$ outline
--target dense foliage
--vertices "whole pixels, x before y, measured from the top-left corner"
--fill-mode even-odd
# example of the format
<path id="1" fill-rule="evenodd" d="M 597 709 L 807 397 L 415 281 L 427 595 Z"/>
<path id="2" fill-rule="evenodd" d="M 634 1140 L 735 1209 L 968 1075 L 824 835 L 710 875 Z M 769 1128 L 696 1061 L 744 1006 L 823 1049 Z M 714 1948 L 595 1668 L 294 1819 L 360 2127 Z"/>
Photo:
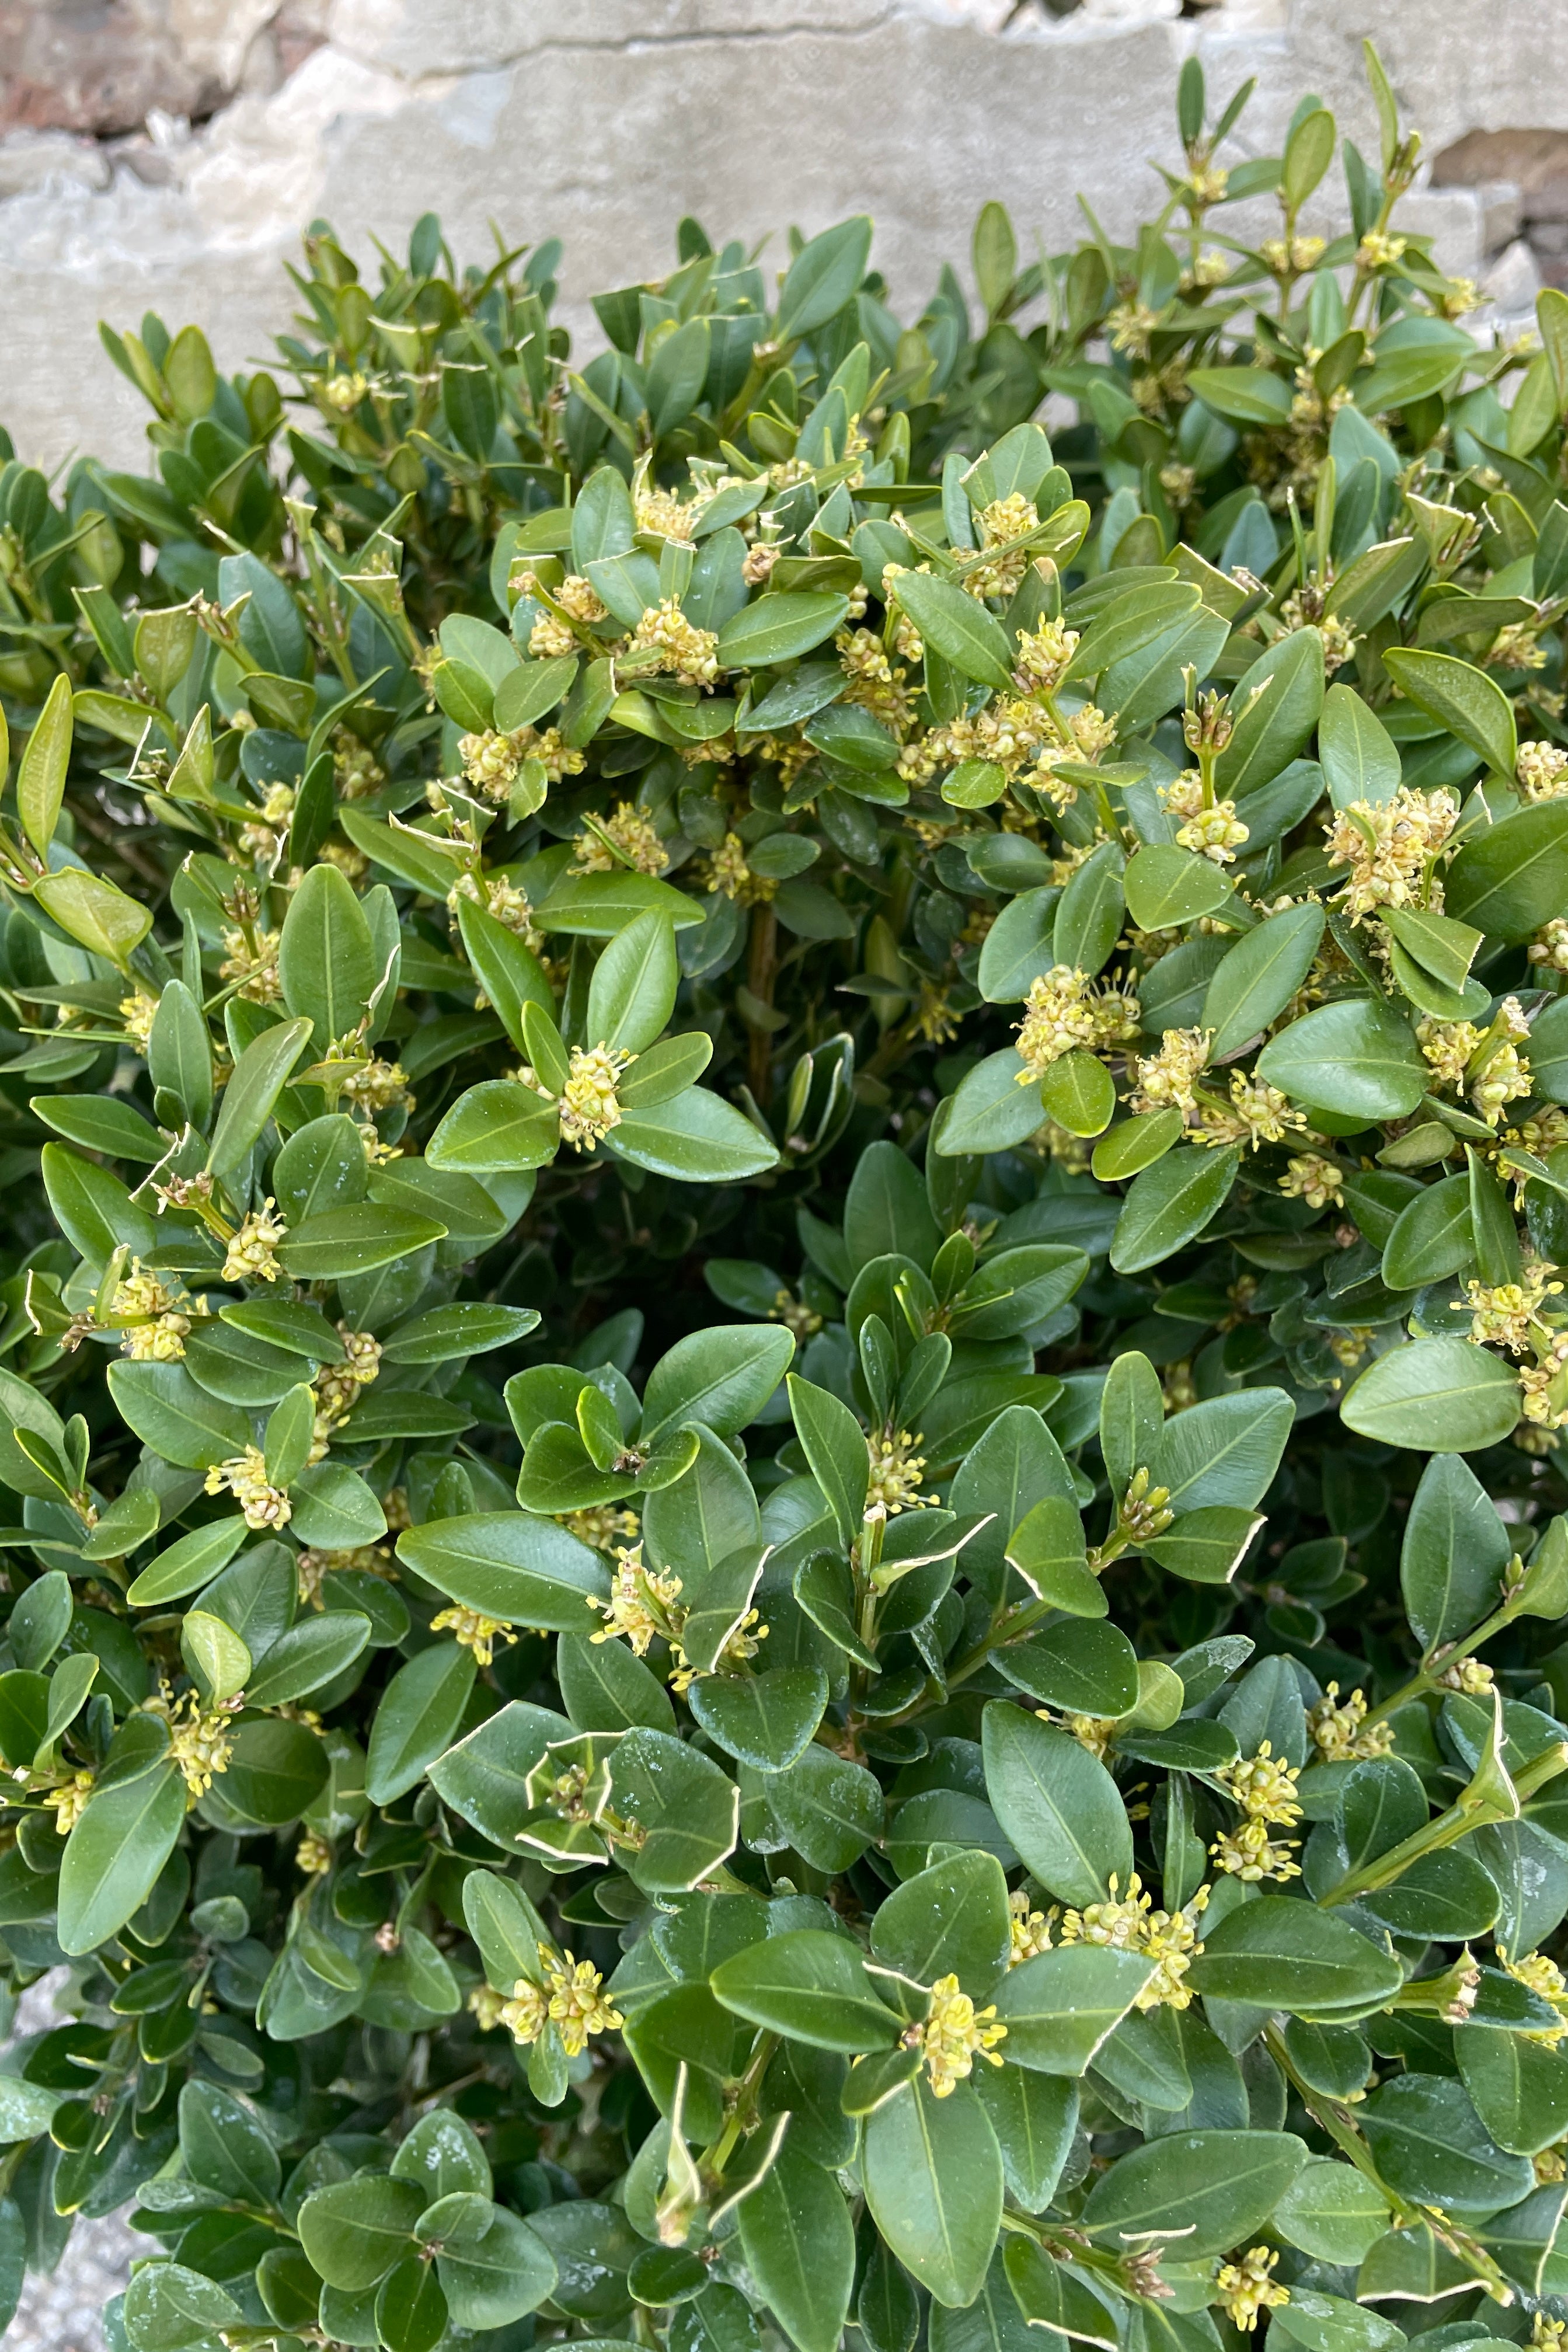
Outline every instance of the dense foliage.
<path id="1" fill-rule="evenodd" d="M 978 335 L 955 276 L 901 328 L 856 219 L 762 264 L 684 223 L 672 276 L 595 299 L 608 348 L 579 369 L 553 311 L 553 247 L 459 272 L 429 219 L 373 288 L 320 226 L 279 374 L 220 379 L 198 329 L 105 334 L 154 410 L 155 473 L 0 471 L 4 1097 L 0 1943 L 13 1991 L 65 1965 L 68 2021 L 14 2043 L 0 2074 L 0 2274 L 57 2261 L 74 2219 L 133 2204 L 149 2252 L 108 2325 L 130 2352 L 578 2344 L 805 2352 L 1025 2352 L 1031 2326 L 1121 2352 L 1215 2352 L 1263 2321 L 1306 2352 L 1556 2340 L 1568 2315 L 1568 1987 L 1552 1950 L 1568 1911 L 1568 297 L 1542 296 L 1540 345 L 1500 350 L 1459 325 L 1475 295 L 1390 225 L 1416 155 L 1373 58 L 1381 156 L 1342 146 L 1351 230 L 1329 242 L 1302 225 L 1340 142 L 1309 99 L 1279 156 L 1227 167 L 1195 67 L 1179 92 L 1186 168 L 1158 222 L 1024 268 L 999 206 L 977 225 Z M 1213 224 L 1277 197 L 1281 231 L 1251 247 Z M 1053 441 L 1035 418 L 1048 393 L 1078 406 Z"/>

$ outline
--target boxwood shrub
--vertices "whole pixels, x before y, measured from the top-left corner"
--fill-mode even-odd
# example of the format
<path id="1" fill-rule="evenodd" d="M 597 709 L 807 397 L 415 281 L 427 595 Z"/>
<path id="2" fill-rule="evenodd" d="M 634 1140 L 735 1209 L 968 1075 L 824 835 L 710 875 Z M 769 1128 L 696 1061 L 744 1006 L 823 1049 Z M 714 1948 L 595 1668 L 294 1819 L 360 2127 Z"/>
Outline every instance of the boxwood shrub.
<path id="1" fill-rule="evenodd" d="M 1557 2342 L 1568 2319 L 1568 1987 L 1554 1952 L 1568 1907 L 1568 725 L 1567 296 L 1541 297 L 1538 341 L 1500 346 L 1464 328 L 1475 294 L 1392 223 L 1417 156 L 1369 51 L 1382 143 L 1370 162 L 1306 99 L 1278 157 L 1226 163 L 1245 90 L 1212 119 L 1195 65 L 1178 93 L 1185 169 L 1139 237 L 1020 264 L 1001 207 L 981 214 L 971 265 L 901 325 L 858 218 L 763 257 L 683 222 L 669 277 L 595 298 L 605 348 L 581 364 L 554 317 L 555 246 L 459 268 L 430 218 L 372 282 L 318 224 L 277 371 L 220 378 L 198 327 L 104 331 L 153 412 L 149 473 L 0 471 L 5 1259 L 0 1331 L 0 1938 L 7 2000 L 58 1969 L 62 2021 L 12 2043 L 0 2071 L 0 2290 L 59 2260 L 75 2220 L 130 2205 L 147 2252 L 105 2319 L 115 2351 L 595 2347 L 1023 2352 L 1032 2329 L 1121 2352 L 1218 2352 L 1262 2325 L 1309 2352 Z"/>

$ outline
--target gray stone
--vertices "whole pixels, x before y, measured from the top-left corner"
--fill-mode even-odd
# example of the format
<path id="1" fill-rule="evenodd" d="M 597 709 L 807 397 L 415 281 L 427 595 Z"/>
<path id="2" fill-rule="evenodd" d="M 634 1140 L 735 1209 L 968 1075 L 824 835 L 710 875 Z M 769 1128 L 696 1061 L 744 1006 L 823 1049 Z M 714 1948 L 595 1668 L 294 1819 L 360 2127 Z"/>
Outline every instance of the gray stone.
<path id="1" fill-rule="evenodd" d="M 876 257 L 906 315 L 924 300 L 941 257 L 963 264 L 978 205 L 999 195 L 1012 210 L 1024 248 L 1058 249 L 1080 234 L 1079 189 L 1113 236 L 1126 233 L 1162 195 L 1148 158 L 1176 164 L 1173 87 L 1182 58 L 1196 49 L 1219 95 L 1252 73 L 1260 85 L 1237 142 L 1241 153 L 1277 152 L 1300 91 L 1317 89 L 1367 153 L 1377 141 L 1360 53 L 1366 0 L 1219 0 L 1193 20 L 1176 20 L 1173 0 L 86 0 L 68 12 L 46 0 L 0 0 L 0 48 L 12 92 L 20 63 L 59 77 L 55 119 L 135 132 L 100 151 L 0 142 L 0 299 L 9 330 L 5 420 L 22 448 L 47 464 L 88 446 L 122 464 L 142 458 L 144 413 L 100 355 L 98 317 L 132 324 L 151 306 L 174 325 L 199 317 L 225 368 L 261 364 L 294 305 L 279 267 L 309 218 L 325 215 L 362 254 L 373 230 L 395 242 L 432 205 L 462 252 L 488 250 L 492 220 L 511 238 L 563 237 L 568 325 L 597 341 L 585 292 L 664 270 L 681 213 L 750 239 L 868 209 L 877 219 Z M 1506 37 L 1470 0 L 1400 0 L 1374 26 L 1403 106 L 1441 159 L 1436 184 L 1414 194 L 1408 216 L 1448 268 L 1478 278 L 1517 231 L 1510 189 L 1525 184 L 1521 217 L 1546 241 L 1555 159 L 1568 147 L 1568 8 L 1559 0 L 1512 0 Z M 129 26 L 141 32 L 136 107 L 90 100 L 91 58 Z M 233 96 L 187 136 L 147 137 L 144 121 L 195 115 L 213 90 Z M 1331 180 L 1313 201 L 1314 226 L 1342 226 L 1342 196 Z M 1226 225 L 1268 235 L 1278 215 L 1262 203 Z"/>

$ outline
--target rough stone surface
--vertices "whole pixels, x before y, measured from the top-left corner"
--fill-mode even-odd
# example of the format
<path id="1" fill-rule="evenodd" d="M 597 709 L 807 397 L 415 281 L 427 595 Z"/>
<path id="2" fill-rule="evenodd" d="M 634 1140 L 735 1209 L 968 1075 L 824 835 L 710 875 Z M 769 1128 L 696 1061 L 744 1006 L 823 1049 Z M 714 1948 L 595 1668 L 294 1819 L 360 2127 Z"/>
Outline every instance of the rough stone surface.
<path id="1" fill-rule="evenodd" d="M 101 2315 L 104 2305 L 125 2285 L 132 2256 L 147 2249 L 119 2220 L 76 2222 L 60 2264 L 53 2275 L 31 2275 L 26 2281 L 18 2310 L 4 2338 L 6 2352 L 106 2352 Z M 16 2037 L 40 2033 L 59 2021 L 54 2004 L 55 1995 L 68 1973 L 61 1969 L 42 1978 L 21 1997 L 14 2029 Z"/>
<path id="2" fill-rule="evenodd" d="M 807 232 L 859 207 L 877 216 L 877 258 L 906 310 L 921 301 L 942 257 L 963 260 L 978 205 L 1002 196 L 1025 240 L 1058 248 L 1079 234 L 1079 189 L 1113 234 L 1125 231 L 1161 194 L 1149 158 L 1175 163 L 1173 89 L 1182 58 L 1195 47 L 1219 90 L 1258 74 L 1242 151 L 1276 152 L 1299 91 L 1315 88 L 1360 142 L 1374 137 L 1359 41 L 1374 28 L 1405 106 L 1445 165 L 1410 214 L 1448 266 L 1481 279 L 1522 232 L 1546 275 L 1568 264 L 1568 211 L 1551 192 L 1568 182 L 1568 9 L 1558 0 L 1226 0 L 1184 20 L 1167 0 L 0 0 L 0 121 L 23 126 L 0 142 L 0 308 L 9 327 L 5 416 L 22 451 L 47 465 L 89 446 L 123 464 L 142 457 L 143 411 L 100 356 L 97 320 L 202 320 L 226 368 L 263 363 L 292 305 L 279 265 L 309 219 L 324 215 L 362 252 L 373 229 L 395 241 L 432 205 L 461 252 L 487 250 L 492 220 L 512 239 L 563 238 L 569 293 L 634 280 L 668 266 L 674 221 L 690 210 L 717 230 L 754 238 L 794 219 Z M 1527 275 L 1513 260 L 1500 283 L 1510 316 Z"/>

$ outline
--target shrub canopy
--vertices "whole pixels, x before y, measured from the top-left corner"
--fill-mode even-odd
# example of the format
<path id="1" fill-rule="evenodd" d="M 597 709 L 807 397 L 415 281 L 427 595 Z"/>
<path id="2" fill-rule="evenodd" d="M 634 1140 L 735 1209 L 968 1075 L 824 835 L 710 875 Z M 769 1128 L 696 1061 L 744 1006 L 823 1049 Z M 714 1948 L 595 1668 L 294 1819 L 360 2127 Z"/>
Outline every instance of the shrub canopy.
<path id="1" fill-rule="evenodd" d="M 155 473 L 0 471 L 0 676 L 14 745 L 0 825 L 8 1255 L 3 1295 L 0 1945 L 13 1989 L 68 1963 L 71 2020 L 16 2045 L 0 2084 L 5 2292 L 89 2216 L 132 2200 L 150 2252 L 107 2321 L 117 2352 L 603 2344 L 834 2352 L 848 2325 L 877 2352 L 1021 2352 L 1030 2327 L 1121 2352 L 1215 2352 L 1264 2318 L 1305 2352 L 1388 2352 L 1409 2333 L 1552 2344 L 1568 2315 L 1568 1991 L 1550 1948 L 1568 1911 L 1568 1531 L 1559 1438 L 1568 1412 L 1568 727 L 1567 297 L 1542 296 L 1539 348 L 1487 344 L 1459 324 L 1475 298 L 1390 220 L 1416 158 L 1371 54 L 1380 156 L 1341 146 L 1351 227 L 1330 240 L 1302 226 L 1340 142 L 1327 110 L 1304 100 L 1279 156 L 1228 166 L 1194 66 L 1179 89 L 1185 168 L 1156 222 L 1023 268 L 1001 207 L 982 213 L 972 256 L 984 326 L 951 269 L 917 322 L 900 326 L 858 219 L 800 241 L 779 272 L 684 222 L 671 277 L 595 299 L 607 347 L 580 368 L 557 325 L 552 245 L 460 271 L 430 218 L 373 287 L 319 226 L 279 373 L 220 379 L 198 328 L 104 334 L 153 406 Z M 1251 246 L 1215 230 L 1242 199 L 1277 199 L 1279 232 Z"/>

